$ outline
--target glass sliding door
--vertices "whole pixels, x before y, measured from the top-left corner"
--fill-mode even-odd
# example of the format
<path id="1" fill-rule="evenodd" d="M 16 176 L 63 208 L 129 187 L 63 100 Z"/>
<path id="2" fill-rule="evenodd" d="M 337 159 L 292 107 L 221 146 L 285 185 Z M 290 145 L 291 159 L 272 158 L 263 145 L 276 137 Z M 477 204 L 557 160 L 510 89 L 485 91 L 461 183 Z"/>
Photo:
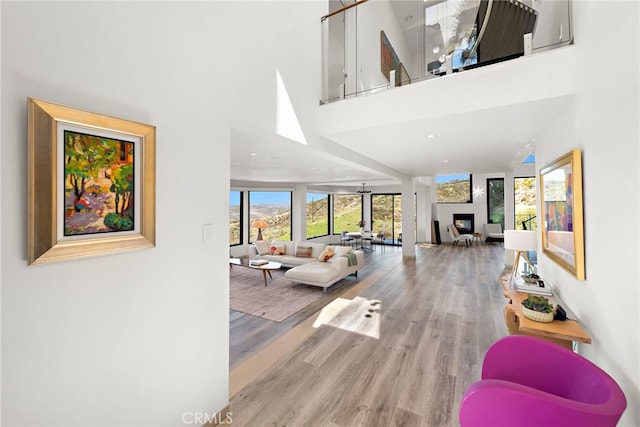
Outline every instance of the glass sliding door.
<path id="1" fill-rule="evenodd" d="M 402 200 L 400 194 L 379 194 L 371 196 L 371 216 L 373 224 L 372 229 L 373 233 L 384 233 L 384 244 L 399 244 L 399 239 L 402 232 Z"/>

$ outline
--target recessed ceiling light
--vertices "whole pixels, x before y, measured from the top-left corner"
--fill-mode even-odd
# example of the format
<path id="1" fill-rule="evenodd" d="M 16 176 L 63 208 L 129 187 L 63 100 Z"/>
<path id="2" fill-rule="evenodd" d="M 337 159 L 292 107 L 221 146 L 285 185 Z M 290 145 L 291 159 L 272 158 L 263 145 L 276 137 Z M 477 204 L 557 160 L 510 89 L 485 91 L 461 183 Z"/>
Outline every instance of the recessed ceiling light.
<path id="1" fill-rule="evenodd" d="M 428 137 L 427 138 L 431 139 L 436 137 L 436 135 L 434 134 L 430 134 L 426 136 Z"/>
<path id="2" fill-rule="evenodd" d="M 409 22 L 413 19 L 413 15 L 409 15 L 405 18 L 405 22 Z"/>
<path id="3" fill-rule="evenodd" d="M 450 161 L 448 160 L 443 160 L 444 163 L 448 163 Z"/>
<path id="4" fill-rule="evenodd" d="M 251 156 L 257 156 L 257 153 L 250 153 Z"/>

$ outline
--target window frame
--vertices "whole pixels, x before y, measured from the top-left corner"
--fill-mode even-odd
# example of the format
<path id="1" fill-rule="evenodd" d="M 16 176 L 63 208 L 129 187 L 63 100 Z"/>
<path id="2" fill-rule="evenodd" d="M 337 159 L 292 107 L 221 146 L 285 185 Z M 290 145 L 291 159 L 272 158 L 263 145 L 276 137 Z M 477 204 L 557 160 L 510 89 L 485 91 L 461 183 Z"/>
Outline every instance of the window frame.
<path id="1" fill-rule="evenodd" d="M 244 205 L 244 191 L 240 190 L 236 190 L 230 189 L 229 192 L 232 193 L 239 193 L 239 210 L 238 214 L 239 216 L 238 220 L 239 242 L 237 243 L 231 243 L 231 232 L 229 238 L 229 246 L 238 246 L 243 245 L 244 241 L 244 236 L 242 224 L 243 223 Z M 231 193 L 229 200 L 231 202 Z M 231 207 L 231 203 L 229 203 L 230 208 Z M 231 221 L 230 224 L 231 227 Z"/>
<path id="2" fill-rule="evenodd" d="M 436 175 L 435 179 L 436 191 L 436 204 L 460 204 L 467 203 L 465 204 L 473 203 L 473 174 L 469 173 L 460 173 L 458 174 L 442 174 Z M 466 201 L 440 201 L 438 198 L 438 186 L 441 185 L 437 182 L 439 177 L 452 176 L 465 176 L 468 175 L 469 187 L 469 192 L 468 197 Z"/>
<path id="3" fill-rule="evenodd" d="M 364 199 L 363 195 L 356 194 L 352 194 L 332 193 L 331 202 L 331 223 L 330 227 L 333 235 L 340 235 L 342 231 L 349 231 L 356 232 L 360 230 L 360 227 L 356 224 L 353 229 L 336 230 L 336 215 L 335 208 L 336 204 L 335 201 L 336 197 L 360 197 L 360 213 L 357 221 L 359 221 L 363 218 L 364 210 Z"/>
<path id="4" fill-rule="evenodd" d="M 331 221 L 332 216 L 331 213 L 332 209 L 331 204 L 331 193 L 323 193 L 311 191 L 307 191 L 305 195 L 306 203 L 305 219 L 306 219 L 305 223 L 306 236 L 307 240 L 316 238 L 325 237 L 330 235 Z M 327 202 L 327 208 L 326 215 L 327 227 L 324 234 L 309 236 L 309 214 L 308 210 L 310 201 L 309 200 L 309 194 L 314 194 L 319 195 L 326 196 Z M 325 197 L 323 197 L 319 200 L 321 200 Z"/>
<path id="5" fill-rule="evenodd" d="M 252 224 L 254 220 L 252 217 L 252 212 L 251 193 L 288 193 L 289 195 L 289 232 L 288 240 L 292 240 L 293 222 L 294 209 L 293 208 L 293 191 L 289 190 L 278 190 L 258 189 L 253 190 L 247 190 L 247 207 L 248 211 L 246 228 L 248 237 L 248 243 L 251 244 L 255 241 L 251 237 L 251 233 L 253 230 Z M 266 238 L 265 236 L 265 240 L 272 240 L 274 239 L 285 240 L 281 237 Z M 263 231 L 263 234 L 268 233 L 270 231 Z"/>

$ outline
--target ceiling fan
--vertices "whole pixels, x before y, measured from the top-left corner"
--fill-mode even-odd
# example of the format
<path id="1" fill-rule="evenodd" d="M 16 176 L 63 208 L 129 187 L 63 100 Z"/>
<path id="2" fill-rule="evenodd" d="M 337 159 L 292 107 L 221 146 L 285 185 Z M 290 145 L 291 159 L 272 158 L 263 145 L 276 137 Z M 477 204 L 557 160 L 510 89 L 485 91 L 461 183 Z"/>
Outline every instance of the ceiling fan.
<path id="1" fill-rule="evenodd" d="M 362 194 L 367 194 L 371 193 L 371 190 L 365 190 L 365 183 L 362 184 L 362 188 L 361 190 L 357 190 L 357 193 Z"/>

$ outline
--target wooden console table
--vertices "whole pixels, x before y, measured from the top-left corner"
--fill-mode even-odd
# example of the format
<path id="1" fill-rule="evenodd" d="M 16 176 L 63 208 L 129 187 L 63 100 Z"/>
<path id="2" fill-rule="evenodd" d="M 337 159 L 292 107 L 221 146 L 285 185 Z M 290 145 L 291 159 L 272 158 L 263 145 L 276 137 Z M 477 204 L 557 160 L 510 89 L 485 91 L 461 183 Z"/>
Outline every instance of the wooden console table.
<path id="1" fill-rule="evenodd" d="M 528 297 L 526 293 L 518 292 L 513 288 L 509 275 L 501 277 L 505 297 L 509 299 L 504 311 L 506 325 L 510 334 L 518 334 L 535 336 L 549 340 L 569 349 L 573 350 L 573 342 L 591 343 L 591 339 L 577 321 L 571 320 L 560 321 L 556 320 L 548 323 L 534 321 L 527 318 L 522 315 L 521 306 L 521 302 Z M 548 297 L 550 301 L 554 305 L 558 303 L 563 304 L 553 297 Z"/>

